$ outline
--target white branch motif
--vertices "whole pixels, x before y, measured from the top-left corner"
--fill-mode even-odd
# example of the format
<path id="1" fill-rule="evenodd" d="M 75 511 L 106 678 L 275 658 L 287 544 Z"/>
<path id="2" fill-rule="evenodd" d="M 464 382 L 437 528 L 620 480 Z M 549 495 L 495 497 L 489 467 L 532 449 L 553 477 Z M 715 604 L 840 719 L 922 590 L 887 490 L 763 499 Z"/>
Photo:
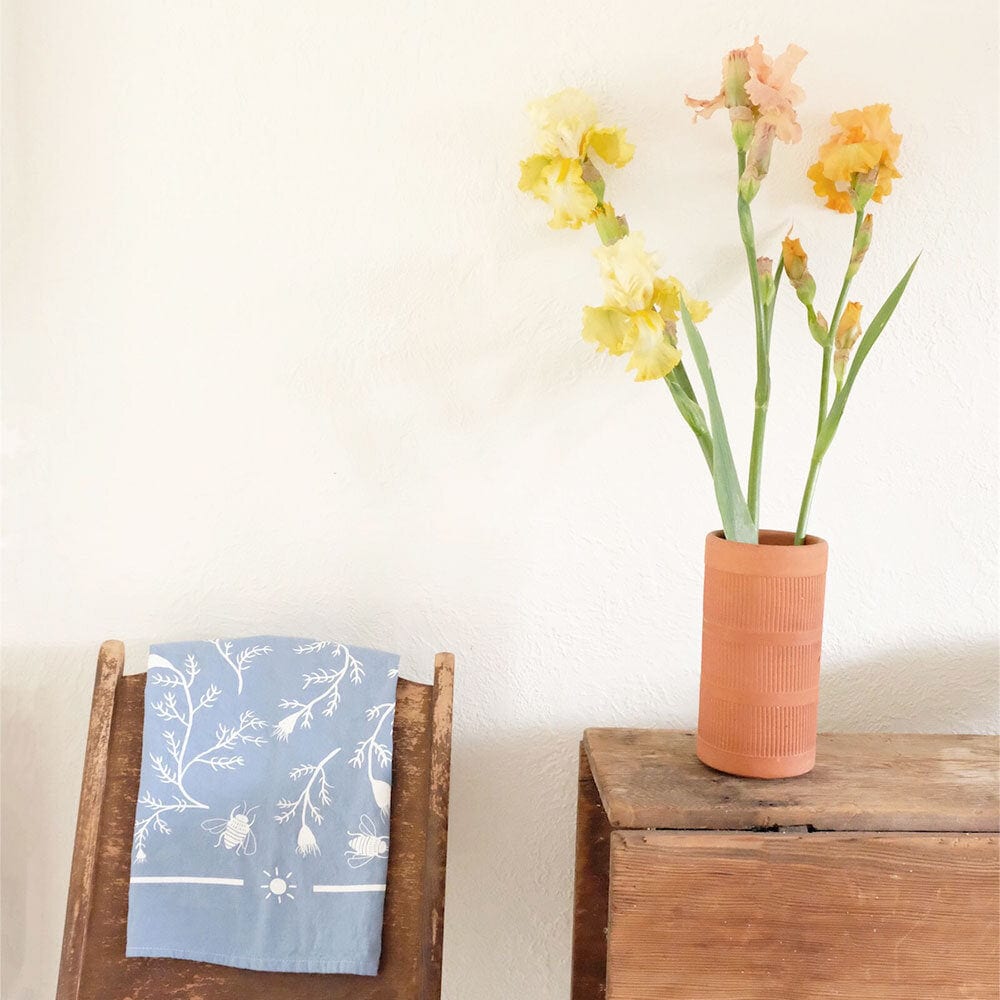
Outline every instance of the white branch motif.
<path id="1" fill-rule="evenodd" d="M 335 644 L 332 640 L 323 640 L 305 644 L 301 644 L 293 650 L 298 654 L 311 653 L 321 651 Z"/>
<path id="2" fill-rule="evenodd" d="M 370 722 L 378 720 L 370 736 L 358 743 L 356 749 L 349 762 L 353 767 L 360 768 L 367 763 L 367 772 L 374 800 L 384 820 L 388 818 L 390 809 L 391 789 L 389 782 L 374 776 L 373 763 L 383 770 L 391 768 L 392 754 L 387 744 L 379 741 L 380 732 L 387 719 L 394 714 L 395 703 L 387 703 L 366 709 L 366 719 Z"/>
<path id="3" fill-rule="evenodd" d="M 209 809 L 208 805 L 199 801 L 185 788 L 185 777 L 193 765 L 205 765 L 214 771 L 235 769 L 245 764 L 242 754 L 222 753 L 244 745 L 261 746 L 268 741 L 258 733 L 269 724 L 250 711 L 242 712 L 237 725 L 231 726 L 221 723 L 216 727 L 214 745 L 188 758 L 188 751 L 195 719 L 199 712 L 214 706 L 221 692 L 213 683 L 194 701 L 192 689 L 200 672 L 197 659 L 190 653 L 185 659 L 183 671 L 158 654 L 150 655 L 147 683 L 166 689 L 162 698 L 149 706 L 161 720 L 178 723 L 182 734 L 179 739 L 173 727 L 162 732 L 166 754 L 149 753 L 152 766 L 160 781 L 177 789 L 168 802 L 157 797 L 147 790 L 140 796 L 139 805 L 151 811 L 136 822 L 133 845 L 136 863 L 146 860 L 146 847 L 150 831 L 169 834 L 171 829 L 163 817 L 169 813 L 180 813 L 189 809 Z M 182 694 L 179 702 L 177 694 L 178 689 Z"/>
<path id="4" fill-rule="evenodd" d="M 272 650 L 271 646 L 257 645 L 241 649 L 236 655 L 234 660 L 232 655 L 233 649 L 233 643 L 228 640 L 217 640 L 213 642 L 222 657 L 236 675 L 238 683 L 236 692 L 241 695 L 243 687 L 243 674 L 249 667 L 252 660 L 262 655 L 269 654 Z"/>
<path id="5" fill-rule="evenodd" d="M 342 658 L 342 664 L 332 669 L 321 669 L 303 675 L 303 690 L 316 685 L 324 689 L 315 697 L 308 701 L 282 699 L 279 703 L 280 709 L 292 709 L 291 713 L 282 718 L 273 728 L 272 734 L 278 739 L 286 742 L 297 727 L 310 728 L 313 720 L 313 710 L 319 702 L 326 701 L 323 716 L 332 717 L 341 703 L 340 686 L 346 675 L 352 684 L 361 684 L 365 674 L 362 663 L 351 653 L 349 648 L 339 643 L 322 641 L 296 647 L 294 651 L 298 654 L 313 653 L 332 646 L 331 655 L 336 659 Z"/>
<path id="6" fill-rule="evenodd" d="M 288 773 L 292 781 L 297 781 L 308 775 L 309 779 L 299 796 L 294 800 L 282 798 L 276 803 L 279 811 L 274 817 L 279 824 L 287 822 L 299 815 L 301 820 L 297 840 L 296 852 L 302 856 L 311 854 L 318 855 L 320 850 L 315 836 L 307 821 L 313 821 L 318 827 L 323 821 L 323 815 L 316 803 L 324 807 L 329 806 L 332 801 L 331 793 L 332 787 L 328 781 L 325 766 L 341 751 L 340 747 L 334 749 L 315 765 L 305 764 L 293 769 Z"/>
<path id="7" fill-rule="evenodd" d="M 146 791 L 140 796 L 139 806 L 153 810 L 146 818 L 136 823 L 133 846 L 136 862 L 141 863 L 146 860 L 145 846 L 151 829 L 162 834 L 169 835 L 172 831 L 163 818 L 164 813 L 175 812 L 180 813 L 190 809 L 207 809 L 208 805 L 184 800 L 175 795 L 172 802 L 168 803 L 153 796 L 150 792 Z"/>

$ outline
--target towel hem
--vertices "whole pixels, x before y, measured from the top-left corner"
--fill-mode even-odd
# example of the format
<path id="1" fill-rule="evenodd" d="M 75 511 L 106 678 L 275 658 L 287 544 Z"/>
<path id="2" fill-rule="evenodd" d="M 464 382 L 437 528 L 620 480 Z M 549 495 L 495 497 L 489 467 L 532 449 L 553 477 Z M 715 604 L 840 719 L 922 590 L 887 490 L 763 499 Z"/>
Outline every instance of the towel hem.
<path id="1" fill-rule="evenodd" d="M 372 961 L 369 957 L 359 957 L 335 959 L 272 960 L 254 956 L 234 955 L 166 948 L 147 948 L 126 946 L 126 957 L 165 958 L 187 960 L 264 972 L 289 972 L 331 974 L 351 974 L 367 976 L 375 976 L 378 972 L 379 960 Z"/>

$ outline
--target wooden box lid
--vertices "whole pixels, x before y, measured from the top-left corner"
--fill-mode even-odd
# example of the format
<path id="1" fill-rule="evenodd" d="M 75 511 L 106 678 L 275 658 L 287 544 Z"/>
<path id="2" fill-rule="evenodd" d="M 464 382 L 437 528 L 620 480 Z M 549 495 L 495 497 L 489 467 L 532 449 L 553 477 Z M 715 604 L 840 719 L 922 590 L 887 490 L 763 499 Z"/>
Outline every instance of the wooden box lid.
<path id="1" fill-rule="evenodd" d="M 710 769 L 696 758 L 694 732 L 595 728 L 585 731 L 583 744 L 610 826 L 617 829 L 747 830 L 799 826 L 834 831 L 997 832 L 1000 817 L 1000 737 L 983 735 L 823 734 L 819 736 L 816 767 L 807 776 L 780 780 L 757 780 L 732 777 Z"/>

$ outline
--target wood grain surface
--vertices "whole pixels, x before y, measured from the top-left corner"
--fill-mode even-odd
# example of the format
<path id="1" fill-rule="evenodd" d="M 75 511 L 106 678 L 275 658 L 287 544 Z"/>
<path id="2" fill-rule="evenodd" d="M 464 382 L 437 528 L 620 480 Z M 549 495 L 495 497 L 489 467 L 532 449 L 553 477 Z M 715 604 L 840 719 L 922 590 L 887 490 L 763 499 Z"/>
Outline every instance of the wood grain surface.
<path id="1" fill-rule="evenodd" d="M 99 830 L 107 780 L 107 751 L 115 706 L 115 693 L 124 669 L 124 644 L 116 640 L 109 640 L 102 644 L 99 652 L 85 755 L 86 760 L 78 809 L 78 816 L 64 929 L 63 945 L 57 989 L 57 998 L 80 997 L 79 992 L 94 896 Z"/>
<path id="2" fill-rule="evenodd" d="M 141 760 L 145 674 L 121 676 L 124 652 L 120 643 L 108 642 L 102 646 L 94 697 L 74 855 L 57 1000 L 397 1000 L 438 1000 L 440 990 L 454 657 L 447 653 L 436 657 L 434 686 L 399 680 L 394 728 L 393 785 L 389 857 L 381 965 L 378 976 L 265 973 L 173 959 L 124 958 L 132 837 Z"/>
<path id="3" fill-rule="evenodd" d="M 962 1000 L 995 1000 L 1000 995 L 998 941 L 998 838 L 985 834 L 693 833 L 617 832 L 612 835 L 608 981 L 608 1000 Z"/>
<path id="4" fill-rule="evenodd" d="M 451 653 L 439 653 L 435 660 L 435 683 L 430 695 L 428 793 L 421 919 L 421 973 L 415 1000 L 438 1000 L 441 991 L 448 826 L 452 729 L 454 658 Z"/>
<path id="5" fill-rule="evenodd" d="M 582 742 L 580 748 L 577 812 L 572 962 L 571 1000 L 600 1000 L 605 996 L 606 980 L 608 905 L 609 895 L 609 856 L 611 831 L 592 776 Z"/>
<path id="6" fill-rule="evenodd" d="M 819 734 L 816 769 L 801 777 L 776 780 L 750 780 L 729 776 L 706 767 L 695 756 L 695 735 L 690 732 L 657 730 L 587 729 L 583 744 L 612 829 L 691 829 L 748 830 L 771 827 L 810 826 L 818 830 L 885 831 L 997 832 L 1000 782 L 1000 740 L 995 736 L 880 734 Z"/>

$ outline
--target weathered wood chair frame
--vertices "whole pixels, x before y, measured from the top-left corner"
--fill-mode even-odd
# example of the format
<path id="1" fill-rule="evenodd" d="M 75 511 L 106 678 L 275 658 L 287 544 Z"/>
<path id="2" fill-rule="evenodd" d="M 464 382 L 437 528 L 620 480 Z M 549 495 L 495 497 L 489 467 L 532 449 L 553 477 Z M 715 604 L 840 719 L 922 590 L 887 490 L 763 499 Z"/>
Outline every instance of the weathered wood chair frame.
<path id="1" fill-rule="evenodd" d="M 448 818 L 454 657 L 447 652 L 436 655 L 433 686 L 399 679 L 394 727 L 393 791 L 390 824 L 391 848 L 388 867 L 381 965 L 378 976 L 267 973 L 171 959 L 124 958 L 132 834 L 140 771 L 145 673 L 123 676 L 124 645 L 111 639 L 100 648 L 90 720 L 56 1000 L 250 1000 L 261 997 L 280 1000 L 440 1000 Z"/>

